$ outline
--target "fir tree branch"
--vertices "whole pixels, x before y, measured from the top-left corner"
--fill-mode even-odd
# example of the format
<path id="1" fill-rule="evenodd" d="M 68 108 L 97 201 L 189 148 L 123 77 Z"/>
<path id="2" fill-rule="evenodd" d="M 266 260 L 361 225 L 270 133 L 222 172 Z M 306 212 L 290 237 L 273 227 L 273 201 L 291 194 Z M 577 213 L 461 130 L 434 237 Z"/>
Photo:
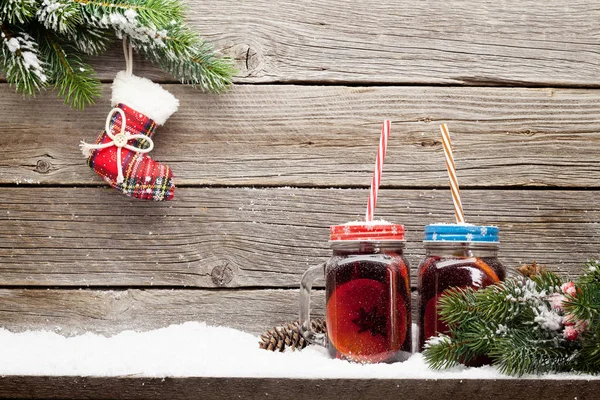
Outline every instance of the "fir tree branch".
<path id="1" fill-rule="evenodd" d="M 550 294 L 559 292 L 561 287 L 562 283 L 561 279 L 555 274 L 549 271 L 543 271 L 541 274 L 535 275 L 530 278 L 536 285 L 538 291 L 544 291 Z"/>
<path id="2" fill-rule="evenodd" d="M 167 37 L 165 41 L 166 46 L 153 49 L 141 46 L 136 46 L 144 56 L 153 63 L 179 80 L 183 83 L 199 87 L 203 90 L 213 92 L 220 92 L 226 89 L 232 82 L 232 77 L 236 72 L 229 58 L 217 56 L 208 44 L 202 43 L 194 46 L 179 48 L 175 38 L 171 38 Z"/>
<path id="3" fill-rule="evenodd" d="M 38 44 L 27 33 L 20 31 L 11 31 L 9 26 L 0 22 L 0 71 L 4 73 L 8 82 L 15 87 L 17 91 L 27 95 L 32 95 L 43 88 L 47 85 L 48 79 L 44 69 L 45 64 L 40 55 Z"/>
<path id="4" fill-rule="evenodd" d="M 472 315 L 480 311 L 476 304 L 476 294 L 475 290 L 469 287 L 463 288 L 458 287 L 449 289 L 441 296 L 439 301 L 440 307 L 440 318 L 448 325 L 455 325 L 464 320 L 465 316 Z"/>
<path id="5" fill-rule="evenodd" d="M 68 35 L 69 41 L 81 52 L 88 55 L 98 55 L 103 53 L 107 50 L 111 43 L 115 38 L 113 31 L 90 26 L 82 26 L 76 27 L 75 31 Z"/>
<path id="6" fill-rule="evenodd" d="M 464 347 L 462 343 L 456 343 L 450 336 L 444 335 L 438 335 L 438 336 L 428 340 L 425 344 L 423 355 L 425 360 L 430 368 L 435 369 L 441 369 L 452 368 L 460 363 L 460 357 L 456 356 L 455 351 Z"/>
<path id="7" fill-rule="evenodd" d="M 459 365 L 467 354 L 469 346 L 463 341 L 459 341 L 447 335 L 441 334 L 436 337 L 430 338 L 425 344 L 425 349 L 423 353 L 424 358 L 431 369 L 444 369 L 453 367 Z"/>
<path id="8" fill-rule="evenodd" d="M 85 6 L 86 20 L 101 28 L 112 27 L 118 37 L 127 36 L 136 49 L 146 58 L 182 82 L 196 86 L 208 91 L 219 92 L 231 84 L 231 80 L 236 71 L 229 58 L 218 56 L 209 45 L 200 38 L 198 34 L 188 28 L 183 22 L 182 14 L 184 9 L 180 1 L 174 0 L 147 0 L 141 5 L 128 0 L 109 2 L 98 0 L 74 0 Z"/>
<path id="9" fill-rule="evenodd" d="M 578 288 L 578 292 L 576 296 L 567 296 L 567 300 L 564 305 L 565 309 L 568 313 L 573 314 L 577 320 L 582 320 L 591 321 L 599 319 L 600 313 L 600 285 L 594 284 L 589 284 L 587 285 L 583 285 Z"/>
<path id="10" fill-rule="evenodd" d="M 141 26 L 165 27 L 173 21 L 182 21 L 184 12 L 186 9 L 182 2 L 178 0 L 146 0 L 141 2 L 136 0 L 117 0 L 113 1 L 95 0 L 71 0 L 84 7 L 87 13 L 91 15 L 97 15 L 110 19 L 111 16 L 120 15 L 124 15 L 126 11 L 130 10 L 135 12 L 140 19 Z"/>
<path id="11" fill-rule="evenodd" d="M 65 103 L 76 109 L 82 109 L 86 106 L 93 103 L 95 99 L 101 97 L 101 84 L 92 67 L 83 61 L 77 49 L 70 43 L 62 42 L 52 31 L 44 31 L 41 36 L 42 49 L 43 49 L 51 69 L 55 73 L 52 77 L 52 81 L 58 91 L 58 95 L 64 98 Z"/>
<path id="12" fill-rule="evenodd" d="M 600 272 L 597 263 L 587 267 L 587 275 L 583 276 L 577 286 L 577 294 L 568 295 L 569 285 L 562 289 L 560 278 L 555 274 L 545 271 L 531 278 L 510 279 L 501 284 L 477 290 L 467 288 L 447 290 L 440 298 L 440 316 L 447 324 L 451 332 L 429 339 L 424 350 L 424 358 L 433 369 L 445 368 L 471 360 L 481 355 L 487 355 L 502 373 L 513 375 L 536 373 L 571 371 L 600 373 L 600 283 Z"/>
<path id="13" fill-rule="evenodd" d="M 31 20 L 34 16 L 36 12 L 36 0 L 3 0 L 2 4 L 0 4 L 0 22 L 4 21 L 9 24 L 25 23 Z"/>
<path id="14" fill-rule="evenodd" d="M 0 40 L 0 69 L 20 93 L 33 94 L 53 82 L 66 102 L 76 108 L 82 108 L 93 101 L 99 93 L 98 80 L 90 66 L 82 60 L 83 54 L 95 55 L 103 53 L 113 39 L 127 36 L 139 53 L 184 83 L 188 83 L 208 91 L 218 92 L 230 85 L 235 70 L 230 59 L 219 55 L 182 21 L 186 8 L 180 0 L 5 0 L 0 5 L 0 26 L 2 33 Z"/>
<path id="15" fill-rule="evenodd" d="M 578 280 L 576 285 L 577 293 L 575 296 L 566 296 L 567 300 L 564 305 L 565 311 L 571 314 L 578 320 L 582 320 L 586 321 L 593 326 L 600 324 L 600 263 L 598 260 L 588 261 L 585 265 L 584 272 Z"/>
<path id="16" fill-rule="evenodd" d="M 73 34 L 76 30 L 83 22 L 83 18 L 81 14 L 80 6 L 71 0 L 53 0 L 51 1 L 45 1 L 41 2 L 36 14 L 38 21 L 48 29 L 52 30 L 60 34 Z"/>
<path id="17" fill-rule="evenodd" d="M 600 321 L 596 320 L 593 325 L 590 325 L 590 331 L 584 333 L 581 339 L 582 346 L 577 355 L 577 357 L 574 361 L 575 369 L 583 373 L 598 374 L 600 370 Z"/>
<path id="18" fill-rule="evenodd" d="M 514 330 L 508 335 L 496 339 L 494 345 L 488 353 L 502 374 L 521 376 L 525 374 L 536 374 L 552 372 L 562 372 L 570 369 L 569 363 L 573 349 L 569 346 L 560 346 L 555 340 L 549 339 L 542 339 L 538 337 L 532 336 L 530 331 L 525 330 Z"/>
<path id="19" fill-rule="evenodd" d="M 467 321 L 467 324 L 461 324 L 458 328 L 460 333 L 456 336 L 464 342 L 469 349 L 470 357 L 463 360 L 463 362 L 467 362 L 478 356 L 485 355 L 490 347 L 493 346 L 498 330 L 498 325 L 492 322 L 474 318 Z"/>
<path id="20" fill-rule="evenodd" d="M 578 285 L 595 284 L 600 285 L 600 260 L 591 260 L 586 262 L 582 276 L 577 281 Z"/>

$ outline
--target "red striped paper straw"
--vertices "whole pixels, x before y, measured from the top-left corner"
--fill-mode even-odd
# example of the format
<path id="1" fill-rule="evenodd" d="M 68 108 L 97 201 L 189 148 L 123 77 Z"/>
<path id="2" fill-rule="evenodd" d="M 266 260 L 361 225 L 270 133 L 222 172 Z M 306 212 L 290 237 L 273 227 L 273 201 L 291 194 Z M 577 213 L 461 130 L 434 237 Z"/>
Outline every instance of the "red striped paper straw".
<path id="1" fill-rule="evenodd" d="M 460 195 L 460 191 L 456 174 L 456 169 L 453 157 L 451 139 L 446 124 L 442 124 L 440 127 L 442 135 L 442 141 L 450 183 L 456 218 L 457 223 L 464 223 L 465 221 Z"/>
<path id="2" fill-rule="evenodd" d="M 374 215 L 374 210 L 376 206 L 378 192 L 381 180 L 382 170 L 387 148 L 387 145 L 391 128 L 391 120 L 385 120 L 382 127 L 382 131 L 380 139 L 379 147 L 376 159 L 375 168 L 372 179 L 369 197 L 367 205 L 365 220 L 367 222 L 372 222 Z"/>

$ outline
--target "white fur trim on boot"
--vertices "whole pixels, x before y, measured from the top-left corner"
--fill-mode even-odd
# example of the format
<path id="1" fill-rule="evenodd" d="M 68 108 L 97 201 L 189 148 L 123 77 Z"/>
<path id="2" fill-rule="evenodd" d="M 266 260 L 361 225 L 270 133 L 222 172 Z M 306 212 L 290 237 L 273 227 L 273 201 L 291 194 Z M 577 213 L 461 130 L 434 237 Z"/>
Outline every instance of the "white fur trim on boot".
<path id="1" fill-rule="evenodd" d="M 179 104 L 179 100 L 159 85 L 147 79 L 133 75 L 127 75 L 125 71 L 120 71 L 116 76 L 112 86 L 112 98 L 111 102 L 113 107 L 120 103 L 122 103 L 135 110 L 154 120 L 156 124 L 163 125 L 172 114 L 177 111 Z"/>

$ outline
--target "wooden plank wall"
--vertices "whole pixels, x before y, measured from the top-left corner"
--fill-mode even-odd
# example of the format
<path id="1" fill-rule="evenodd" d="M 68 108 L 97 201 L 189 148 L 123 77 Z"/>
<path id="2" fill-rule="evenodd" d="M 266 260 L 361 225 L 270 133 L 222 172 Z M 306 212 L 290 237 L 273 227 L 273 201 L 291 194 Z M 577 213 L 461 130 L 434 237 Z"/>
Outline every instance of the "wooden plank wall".
<path id="1" fill-rule="evenodd" d="M 455 154 L 468 222 L 500 225 L 502 245 L 501 257 L 509 268 L 535 259 L 567 276 L 577 274 L 585 260 L 600 253 L 600 7 L 596 1 L 524 0 L 517 2 L 479 1 L 471 5 L 459 0 L 439 2 L 389 1 L 267 1 L 191 0 L 190 22 L 235 61 L 240 71 L 233 88 L 225 95 L 207 95 L 179 84 L 136 57 L 135 73 L 162 83 L 181 100 L 180 110 L 157 132 L 153 157 L 168 164 L 175 172 L 178 188 L 173 202 L 158 204 L 131 200 L 110 189 L 86 166 L 77 147 L 81 138 L 91 142 L 102 129 L 109 105 L 111 79 L 124 64 L 118 45 L 107 55 L 93 60 L 104 82 L 104 99 L 80 113 L 69 109 L 51 92 L 26 100 L 0 81 L 0 326 L 11 329 L 50 328 L 69 334 L 89 330 L 108 334 L 125 329 L 149 329 L 192 319 L 226 325 L 256 333 L 272 325 L 296 318 L 298 285 L 303 270 L 329 257 L 327 226 L 362 218 L 382 120 L 389 117 L 393 122 L 377 216 L 406 225 L 408 232 L 407 254 L 414 270 L 423 254 L 421 242 L 424 224 L 452 221 L 453 216 L 438 128 L 440 122 L 448 123 L 454 140 Z M 317 291 L 316 314 L 322 314 L 323 291 Z"/>

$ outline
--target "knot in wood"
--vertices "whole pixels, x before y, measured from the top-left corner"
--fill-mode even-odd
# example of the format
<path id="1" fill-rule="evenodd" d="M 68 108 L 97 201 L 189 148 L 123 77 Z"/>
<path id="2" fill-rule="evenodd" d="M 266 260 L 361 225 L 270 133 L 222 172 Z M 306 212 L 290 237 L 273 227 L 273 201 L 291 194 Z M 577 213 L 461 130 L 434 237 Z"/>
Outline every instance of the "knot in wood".
<path id="1" fill-rule="evenodd" d="M 246 64 L 246 69 L 249 71 L 253 71 L 258 70 L 262 63 L 262 58 L 260 54 L 254 49 L 250 47 L 248 47 L 246 54 L 245 60 Z"/>
<path id="2" fill-rule="evenodd" d="M 232 281 L 234 274 L 233 269 L 227 264 L 214 267 L 211 273 L 211 277 L 214 284 L 218 286 L 224 286 L 228 284 Z"/>
<path id="3" fill-rule="evenodd" d="M 35 171 L 42 174 L 45 174 L 49 172 L 52 166 L 48 161 L 41 159 L 39 161 L 38 159 L 35 169 Z"/>
<path id="4" fill-rule="evenodd" d="M 441 142 L 434 139 L 422 139 L 420 143 L 422 147 L 436 147 L 441 146 L 442 143 Z"/>

